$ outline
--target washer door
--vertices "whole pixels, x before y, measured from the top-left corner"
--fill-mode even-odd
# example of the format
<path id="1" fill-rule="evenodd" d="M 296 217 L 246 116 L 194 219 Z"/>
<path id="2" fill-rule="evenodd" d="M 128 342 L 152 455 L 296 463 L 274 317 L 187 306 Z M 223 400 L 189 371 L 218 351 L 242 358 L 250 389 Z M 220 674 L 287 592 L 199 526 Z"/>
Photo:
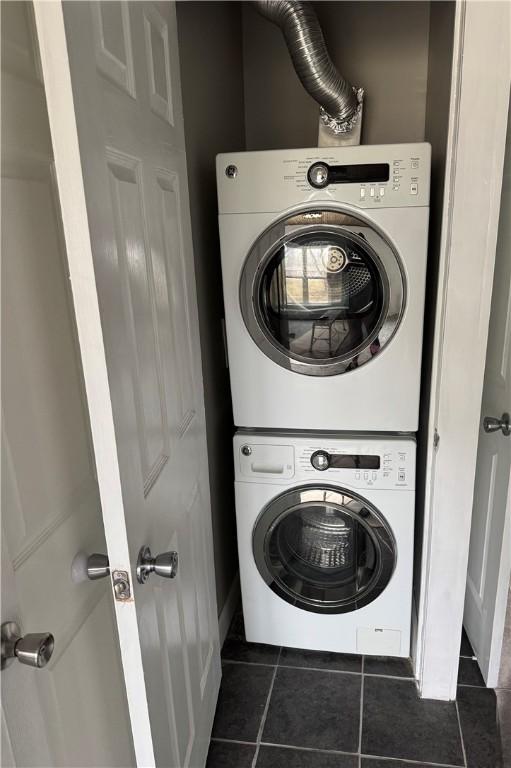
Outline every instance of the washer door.
<path id="1" fill-rule="evenodd" d="M 245 324 L 253 339 L 265 354 L 281 366 L 306 375 L 321 376 L 339 374 L 352 370 L 372 360 L 390 340 L 396 331 L 404 310 L 405 294 L 403 271 L 397 254 L 381 233 L 366 221 L 347 213 L 328 210 L 307 210 L 281 220 L 263 233 L 250 250 L 243 269 L 240 285 L 240 302 Z"/>
<path id="2" fill-rule="evenodd" d="M 364 499 L 343 489 L 324 486 L 307 486 L 285 492 L 269 503 L 256 522 L 253 533 L 253 551 L 256 564 L 261 575 L 274 592 L 287 602 L 299 608 L 318 613 L 344 613 L 359 609 L 375 600 L 387 586 L 395 567 L 397 554 L 395 541 L 391 530 L 383 515 Z"/>

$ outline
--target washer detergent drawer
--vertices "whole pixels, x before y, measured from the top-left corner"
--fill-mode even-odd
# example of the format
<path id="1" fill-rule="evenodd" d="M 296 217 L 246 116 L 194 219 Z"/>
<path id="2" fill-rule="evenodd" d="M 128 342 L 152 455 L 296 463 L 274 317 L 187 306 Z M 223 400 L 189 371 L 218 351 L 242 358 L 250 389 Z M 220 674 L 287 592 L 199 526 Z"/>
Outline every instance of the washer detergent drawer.
<path id="1" fill-rule="evenodd" d="M 266 478 L 270 479 L 271 477 L 288 479 L 294 477 L 294 446 L 255 444 L 248 441 L 239 447 L 238 456 L 240 470 L 243 477 Z"/>

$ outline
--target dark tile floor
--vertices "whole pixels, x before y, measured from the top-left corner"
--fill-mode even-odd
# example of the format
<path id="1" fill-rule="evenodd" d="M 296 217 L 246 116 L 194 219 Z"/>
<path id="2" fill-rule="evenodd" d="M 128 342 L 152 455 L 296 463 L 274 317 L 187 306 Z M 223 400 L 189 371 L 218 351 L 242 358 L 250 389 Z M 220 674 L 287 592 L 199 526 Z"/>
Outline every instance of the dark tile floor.
<path id="1" fill-rule="evenodd" d="M 418 697 L 409 660 L 326 653 L 253 644 L 245 642 L 242 616 L 240 612 L 235 617 L 222 651 L 223 677 L 207 764 L 208 768 L 499 768 L 495 694 L 485 687 L 466 634 L 462 639 L 457 702 L 426 701 Z"/>

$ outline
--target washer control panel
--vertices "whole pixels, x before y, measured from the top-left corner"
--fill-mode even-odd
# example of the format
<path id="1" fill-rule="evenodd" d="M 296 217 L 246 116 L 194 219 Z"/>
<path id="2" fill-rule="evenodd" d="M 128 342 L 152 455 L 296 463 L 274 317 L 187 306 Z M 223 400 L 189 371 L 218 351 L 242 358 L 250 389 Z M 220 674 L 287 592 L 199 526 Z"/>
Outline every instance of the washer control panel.
<path id="1" fill-rule="evenodd" d="M 415 486 L 415 463 L 416 445 L 413 439 L 405 437 L 357 438 L 334 439 L 330 437 L 298 437 L 286 444 L 284 435 L 273 436 L 273 443 L 267 435 L 259 436 L 240 433 L 234 438 L 236 475 L 238 480 L 277 483 L 296 483 L 317 480 L 342 484 L 359 489 L 372 489 L 413 490 Z"/>
<path id="2" fill-rule="evenodd" d="M 355 482 L 358 487 L 378 487 L 382 488 L 409 487 L 414 487 L 414 474 L 415 466 L 414 457 L 408 450 L 397 450 L 387 447 L 381 451 L 377 452 L 370 448 L 362 451 L 358 448 L 357 452 L 353 452 L 348 449 L 335 447 L 323 448 L 310 445 L 302 448 L 296 455 L 297 468 L 300 474 L 311 475 L 322 473 L 325 478 L 343 479 L 351 484 Z"/>

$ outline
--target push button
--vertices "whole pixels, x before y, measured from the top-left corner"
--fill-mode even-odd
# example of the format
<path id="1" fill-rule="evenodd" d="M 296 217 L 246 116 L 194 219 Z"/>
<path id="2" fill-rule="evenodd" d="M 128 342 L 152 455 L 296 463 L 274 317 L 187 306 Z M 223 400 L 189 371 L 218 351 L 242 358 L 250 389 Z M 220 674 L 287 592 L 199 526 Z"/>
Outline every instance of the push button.
<path id="1" fill-rule="evenodd" d="M 406 474 L 404 469 L 400 468 L 398 471 L 398 482 L 405 482 L 406 480 Z"/>
<path id="2" fill-rule="evenodd" d="M 411 183 L 410 188 L 410 194 L 415 195 L 419 194 L 418 193 L 418 184 L 416 183 Z"/>

